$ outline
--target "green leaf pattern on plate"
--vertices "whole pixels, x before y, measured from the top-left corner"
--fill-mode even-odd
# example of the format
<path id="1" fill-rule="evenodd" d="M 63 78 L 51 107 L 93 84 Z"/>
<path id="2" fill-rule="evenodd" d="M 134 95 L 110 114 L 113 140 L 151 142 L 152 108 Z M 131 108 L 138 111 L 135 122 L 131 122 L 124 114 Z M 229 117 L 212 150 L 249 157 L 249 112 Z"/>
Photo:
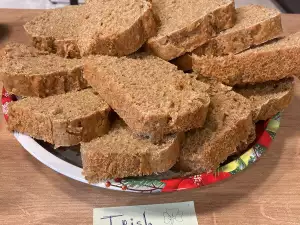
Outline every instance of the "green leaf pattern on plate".
<path id="1" fill-rule="evenodd" d="M 156 189 L 160 189 L 164 187 L 165 185 L 165 183 L 164 183 L 159 180 L 152 180 L 142 179 L 137 179 L 131 178 L 133 179 L 122 179 L 122 184 L 126 185 L 127 186 L 132 188 L 137 187 L 138 187 L 142 186 L 151 188 Z"/>

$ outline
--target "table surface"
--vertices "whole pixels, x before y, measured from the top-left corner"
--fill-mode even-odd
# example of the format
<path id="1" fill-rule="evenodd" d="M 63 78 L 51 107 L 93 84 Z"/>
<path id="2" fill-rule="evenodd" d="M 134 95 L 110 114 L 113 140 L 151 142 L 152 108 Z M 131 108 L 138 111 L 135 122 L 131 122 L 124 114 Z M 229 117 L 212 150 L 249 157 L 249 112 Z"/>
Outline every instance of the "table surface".
<path id="1" fill-rule="evenodd" d="M 2 114 L 0 112 L 0 224 L 34 225 L 47 224 L 62 224 L 66 225 L 81 224 L 92 224 L 92 208 L 116 206 L 150 204 L 189 201 L 194 201 L 198 220 L 200 225 L 212 224 L 216 225 L 220 224 L 224 225 L 231 224 L 237 225 L 268 224 L 300 225 L 300 163 L 300 118 L 300 82 L 296 81 L 296 95 L 292 103 L 283 116 L 281 128 L 273 145 L 259 161 L 244 172 L 238 174 L 226 181 L 210 186 L 198 189 L 173 193 L 151 194 L 138 194 L 114 191 L 93 187 L 68 178 L 55 172 L 38 161 L 26 152 L 7 130 Z M 29 39 L 25 35 L 22 25 L 40 12 L 35 10 L 16 10 L 0 9 L 0 47 L 8 41 L 16 41 L 28 44 Z M 300 30 L 300 15 L 282 15 L 283 23 L 286 33 L 291 33 Z M 1 37 L 1 33 L 5 33 L 7 37 Z"/>

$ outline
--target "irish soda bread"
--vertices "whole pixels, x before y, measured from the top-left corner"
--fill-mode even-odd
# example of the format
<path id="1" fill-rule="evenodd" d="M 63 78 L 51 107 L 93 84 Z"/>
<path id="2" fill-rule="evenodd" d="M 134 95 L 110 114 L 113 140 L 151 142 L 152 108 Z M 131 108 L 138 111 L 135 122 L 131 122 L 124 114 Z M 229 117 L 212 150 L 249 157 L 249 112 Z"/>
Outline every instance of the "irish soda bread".
<path id="1" fill-rule="evenodd" d="M 55 145 L 55 147 L 76 145 L 83 141 L 89 141 L 106 133 L 109 128 L 108 113 L 109 115 L 110 108 L 103 100 L 90 89 L 87 89 L 82 91 L 47 97 L 42 99 L 35 97 L 28 97 L 9 104 L 8 117 L 9 115 L 8 126 L 9 130 L 23 133 L 35 138 L 40 139 Z"/>
<path id="2" fill-rule="evenodd" d="M 142 135 L 148 135 L 154 140 L 160 139 L 165 134 L 174 133 L 191 129 L 201 127 L 205 121 L 208 108 L 210 101 L 206 91 L 208 86 L 203 83 L 198 82 L 177 69 L 175 66 L 157 57 L 143 54 L 130 57 L 124 57 L 120 58 L 108 56 L 99 56 L 86 60 L 84 71 L 84 77 L 89 83 L 99 94 L 117 113 L 135 133 Z"/>
<path id="3" fill-rule="evenodd" d="M 170 60 L 191 51 L 208 41 L 212 37 L 222 30 L 232 27 L 235 22 L 235 15 L 234 0 L 156 0 L 152 0 L 153 8 L 154 12 L 159 19 L 160 25 L 157 35 L 149 39 L 146 45 L 146 47 L 156 55 L 166 60 Z"/>
<path id="4" fill-rule="evenodd" d="M 242 141 L 238 146 L 237 149 L 237 153 L 243 153 L 248 150 L 249 150 L 250 145 L 253 144 L 256 139 L 256 126 L 252 126 L 252 128 L 248 137 L 246 141 Z"/>
<path id="5" fill-rule="evenodd" d="M 226 84 L 231 85 L 251 83 L 260 83 L 268 81 L 277 80 L 300 74 L 300 32 L 299 32 L 283 39 L 248 50 L 236 55 L 231 55 L 219 57 L 205 56 L 198 56 L 193 53 L 193 69 L 203 76 L 212 77 Z"/>
<path id="6" fill-rule="evenodd" d="M 39 51 L 31 47 L 18 44 L 11 44 L 4 49 L 4 56 L 0 68 L 1 79 L 7 92 L 21 96 L 27 96 L 44 97 L 52 95 L 65 93 L 71 91 L 80 90 L 87 87 L 87 83 L 82 76 L 82 63 L 80 59 L 65 59 L 53 54 L 47 54 L 44 52 Z"/>
<path id="7" fill-rule="evenodd" d="M 9 130 L 23 133 L 52 144 L 54 148 L 71 146 L 80 147 L 84 176 L 91 183 L 98 183 L 105 179 L 124 178 L 149 175 L 155 179 L 161 180 L 170 175 L 178 178 L 204 172 L 217 172 L 220 165 L 241 155 L 256 140 L 256 128 L 262 128 L 270 117 L 287 107 L 293 94 L 293 75 L 300 75 L 300 32 L 284 38 L 280 37 L 282 31 L 280 13 L 276 10 L 254 5 L 234 9 L 234 0 L 86 0 L 86 4 L 45 11 L 24 26 L 33 42 L 33 47 L 14 43 L 7 45 L 0 53 L 0 78 L 8 92 L 25 98 L 4 105 Z M 176 64 L 191 73 L 180 72 L 172 62 Z"/>
<path id="8" fill-rule="evenodd" d="M 246 142 L 250 134 L 253 130 L 252 114 L 251 113 L 250 102 L 242 96 L 230 90 L 226 87 L 222 88 L 219 84 L 218 86 L 211 86 L 210 96 L 211 98 L 211 102 L 206 122 L 203 128 L 190 131 L 186 133 L 185 141 L 181 153 L 179 162 L 176 167 L 185 172 L 195 172 L 215 170 L 227 157 L 236 152 L 239 145 Z"/>
<path id="9" fill-rule="evenodd" d="M 0 50 L 0 60 L 9 60 L 13 58 L 23 57 L 30 56 L 35 56 L 49 54 L 46 52 L 37 50 L 37 49 L 31 46 L 26 45 L 19 43 L 12 42 L 7 44 Z"/>
<path id="10" fill-rule="evenodd" d="M 273 9 L 266 8 L 262 6 L 256 5 L 249 5 L 237 9 L 237 19 L 236 23 L 234 27 L 229 29 L 222 32 L 216 37 L 210 40 L 210 41 L 196 49 L 192 52 L 198 55 L 210 55 L 219 56 L 228 54 L 232 53 L 235 54 L 243 51 L 249 48 L 266 42 L 280 36 L 283 32 L 282 29 L 280 11 Z"/>
<path id="11" fill-rule="evenodd" d="M 127 55 L 134 52 L 139 49 L 148 38 L 156 34 L 156 24 L 152 12 L 152 6 L 149 0 L 100 0 L 94 3 L 92 2 L 79 6 L 72 6 L 46 11 L 29 22 L 25 25 L 25 29 L 32 39 L 34 47 L 56 53 L 61 56 L 73 58 L 91 54 L 97 54 L 114 55 L 118 56 Z"/>
<path id="12" fill-rule="evenodd" d="M 269 119 L 286 108 L 287 108 L 290 103 L 292 99 L 294 89 L 293 78 L 289 78 L 279 81 L 263 83 L 262 84 L 250 85 L 240 88 L 235 88 L 236 92 L 241 94 L 245 97 L 249 99 L 251 102 L 253 113 L 253 120 L 256 122 L 260 120 L 265 120 Z"/>
<path id="13" fill-rule="evenodd" d="M 231 53 L 235 54 L 243 51 L 249 48 L 263 43 L 273 39 L 281 35 L 282 31 L 280 12 L 278 10 L 266 8 L 258 5 L 249 5 L 236 9 L 237 15 L 237 21 L 234 27 L 221 32 L 217 37 L 213 38 L 193 51 L 194 54 L 199 55 L 219 56 L 226 55 Z M 192 56 L 188 53 L 174 60 L 174 63 L 181 69 L 185 71 L 192 69 Z"/>
<path id="14" fill-rule="evenodd" d="M 177 135 L 167 137 L 162 144 L 158 145 L 153 144 L 148 140 L 135 136 L 124 123 L 117 121 L 114 125 L 109 133 L 88 143 L 82 143 L 81 148 L 81 153 L 83 165 L 83 173 L 86 179 L 91 183 L 96 183 L 103 179 L 120 178 L 131 176 L 135 176 L 150 175 L 156 172 L 164 172 L 170 169 L 176 162 L 179 156 L 179 150 L 180 146 L 179 139 Z"/>

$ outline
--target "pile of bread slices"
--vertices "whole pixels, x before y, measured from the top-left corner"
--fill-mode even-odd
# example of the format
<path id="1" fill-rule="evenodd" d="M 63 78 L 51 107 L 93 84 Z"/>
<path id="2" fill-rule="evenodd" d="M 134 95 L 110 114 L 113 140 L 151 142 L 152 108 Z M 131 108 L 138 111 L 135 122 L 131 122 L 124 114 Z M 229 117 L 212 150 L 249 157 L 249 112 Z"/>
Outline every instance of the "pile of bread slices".
<path id="1" fill-rule="evenodd" d="M 56 147 L 80 145 L 84 175 L 89 182 L 96 183 L 103 179 L 147 175 L 167 171 L 172 168 L 189 174 L 214 170 L 231 155 L 243 150 L 255 140 L 255 122 L 268 119 L 288 106 L 293 94 L 293 75 L 300 74 L 300 32 L 283 38 L 280 14 L 277 10 L 251 5 L 235 9 L 233 0 L 89 0 L 86 4 L 45 11 L 24 26 L 32 41 L 32 47 L 12 42 L 1 50 L 0 76 L 7 92 L 23 98 L 9 105 L 8 128 L 50 143 Z"/>

